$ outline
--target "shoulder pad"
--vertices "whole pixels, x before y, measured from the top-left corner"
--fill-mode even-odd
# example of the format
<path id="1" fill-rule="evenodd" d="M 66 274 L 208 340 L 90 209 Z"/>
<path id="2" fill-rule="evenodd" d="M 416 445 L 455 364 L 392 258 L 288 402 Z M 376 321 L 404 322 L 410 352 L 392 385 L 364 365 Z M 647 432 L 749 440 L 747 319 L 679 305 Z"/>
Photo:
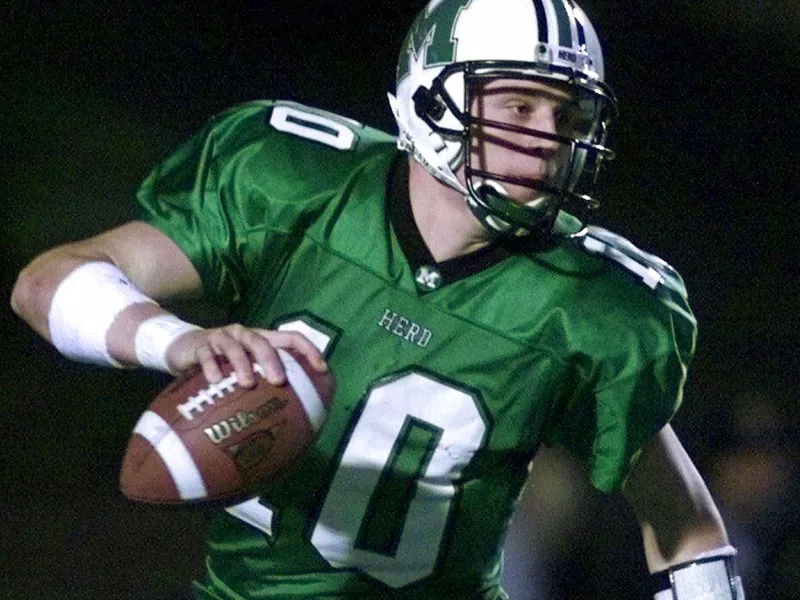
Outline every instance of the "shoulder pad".
<path id="1" fill-rule="evenodd" d="M 599 255 L 616 263 L 624 268 L 640 279 L 645 285 L 654 290 L 661 286 L 666 286 L 685 297 L 685 291 L 679 275 L 668 263 L 656 256 L 643 251 L 626 239 L 603 228 L 595 226 L 585 226 L 583 229 L 569 237 L 580 247 L 591 254 Z"/>

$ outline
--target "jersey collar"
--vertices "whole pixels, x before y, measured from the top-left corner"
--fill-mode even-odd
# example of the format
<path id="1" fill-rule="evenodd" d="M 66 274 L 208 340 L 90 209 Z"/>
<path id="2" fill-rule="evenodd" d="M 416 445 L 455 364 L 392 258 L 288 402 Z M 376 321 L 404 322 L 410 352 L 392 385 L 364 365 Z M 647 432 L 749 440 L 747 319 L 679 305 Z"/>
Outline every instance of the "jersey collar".
<path id="1" fill-rule="evenodd" d="M 435 260 L 426 245 L 413 216 L 409 193 L 409 168 L 406 154 L 400 153 L 394 160 L 389 178 L 387 194 L 388 212 L 390 224 L 397 236 L 399 244 L 414 274 L 418 290 L 422 293 L 431 292 L 485 270 L 502 261 L 511 255 L 520 253 L 522 246 L 529 251 L 533 245 L 532 240 L 506 242 L 498 241 L 467 254 L 440 262 Z"/>

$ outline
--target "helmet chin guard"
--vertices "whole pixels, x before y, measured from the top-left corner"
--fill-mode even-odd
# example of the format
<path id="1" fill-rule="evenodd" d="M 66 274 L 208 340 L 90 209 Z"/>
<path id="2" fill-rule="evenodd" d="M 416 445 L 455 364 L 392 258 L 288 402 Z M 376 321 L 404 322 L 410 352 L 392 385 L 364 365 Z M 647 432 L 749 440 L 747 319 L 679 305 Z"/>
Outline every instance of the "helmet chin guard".
<path id="1" fill-rule="evenodd" d="M 574 200 L 592 209 L 600 205 L 591 192 L 603 164 L 615 155 L 605 144 L 609 127 L 617 112 L 614 94 L 603 81 L 603 59 L 598 37 L 584 13 L 570 0 L 432 0 L 416 19 L 406 39 L 398 64 L 397 95 L 388 97 L 399 128 L 398 144 L 439 180 L 463 194 L 474 215 L 495 235 L 522 236 L 534 231 L 550 233 L 561 204 Z M 581 126 L 569 135 L 553 134 L 481 118 L 472 114 L 472 103 L 479 86 L 496 79 L 532 81 L 568 90 L 579 109 Z M 489 172 L 472 163 L 473 135 L 477 127 L 486 127 L 547 140 L 564 148 L 555 170 L 542 179 L 529 179 Z M 513 199 L 505 184 L 536 190 L 535 198 L 525 203 Z"/>

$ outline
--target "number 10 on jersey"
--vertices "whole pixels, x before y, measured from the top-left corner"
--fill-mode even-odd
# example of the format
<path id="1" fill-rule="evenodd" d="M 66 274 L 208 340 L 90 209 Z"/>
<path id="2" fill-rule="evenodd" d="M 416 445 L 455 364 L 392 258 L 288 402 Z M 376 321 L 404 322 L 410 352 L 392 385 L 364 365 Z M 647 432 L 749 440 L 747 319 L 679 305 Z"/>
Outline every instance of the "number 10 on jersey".
<path id="1" fill-rule="evenodd" d="M 312 530 L 311 543 L 332 567 L 357 568 L 391 587 L 407 585 L 432 574 L 443 545 L 461 473 L 484 442 L 487 428 L 474 396 L 422 372 L 411 370 L 379 381 L 370 388 L 361 411 L 347 438 L 342 441 L 344 449 Z M 256 499 L 227 509 L 230 514 L 271 535 L 273 512 Z M 282 329 L 302 330 L 307 324 L 287 323 Z"/>

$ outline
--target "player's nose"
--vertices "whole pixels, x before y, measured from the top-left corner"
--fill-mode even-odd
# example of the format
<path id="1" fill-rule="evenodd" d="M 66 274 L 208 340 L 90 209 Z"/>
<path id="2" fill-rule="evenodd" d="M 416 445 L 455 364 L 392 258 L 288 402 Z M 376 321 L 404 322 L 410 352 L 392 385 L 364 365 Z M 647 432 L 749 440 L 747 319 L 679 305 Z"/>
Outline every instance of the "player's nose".
<path id="1" fill-rule="evenodd" d="M 558 135 L 557 118 L 555 108 L 547 106 L 543 106 L 533 113 L 530 125 L 533 130 L 539 133 L 539 135 L 533 135 L 528 142 L 528 147 L 533 150 L 537 150 L 548 156 L 548 157 L 555 153 L 561 144 L 556 136 Z"/>

